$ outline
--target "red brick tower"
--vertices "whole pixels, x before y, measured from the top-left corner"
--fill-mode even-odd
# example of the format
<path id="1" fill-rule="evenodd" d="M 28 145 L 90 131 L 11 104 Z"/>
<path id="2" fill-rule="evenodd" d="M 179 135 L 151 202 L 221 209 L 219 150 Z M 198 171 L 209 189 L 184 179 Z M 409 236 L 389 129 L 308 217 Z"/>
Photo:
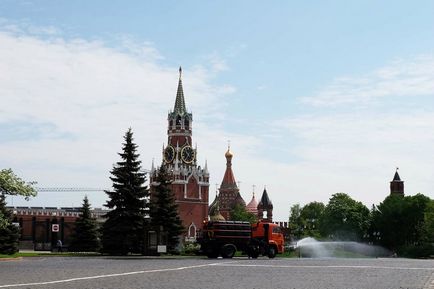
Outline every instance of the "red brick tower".
<path id="1" fill-rule="evenodd" d="M 163 165 L 166 167 L 172 178 L 172 191 L 174 192 L 179 212 L 183 225 L 187 230 L 186 235 L 186 239 L 191 240 L 195 239 L 197 229 L 201 228 L 203 220 L 207 220 L 208 214 L 209 174 L 206 162 L 204 168 L 197 165 L 197 149 L 192 147 L 192 114 L 187 112 L 184 97 L 182 82 L 182 70 L 180 66 L 179 73 L 179 79 L 178 86 L 174 108 L 168 115 L 168 139 L 167 146 L 163 150 Z M 152 190 L 153 179 L 157 171 L 155 168 L 152 168 L 150 181 Z"/>
<path id="2" fill-rule="evenodd" d="M 390 183 L 390 195 L 395 195 L 404 196 L 404 183 L 400 178 L 400 177 L 398 173 L 398 168 L 397 168 L 393 179 Z"/>

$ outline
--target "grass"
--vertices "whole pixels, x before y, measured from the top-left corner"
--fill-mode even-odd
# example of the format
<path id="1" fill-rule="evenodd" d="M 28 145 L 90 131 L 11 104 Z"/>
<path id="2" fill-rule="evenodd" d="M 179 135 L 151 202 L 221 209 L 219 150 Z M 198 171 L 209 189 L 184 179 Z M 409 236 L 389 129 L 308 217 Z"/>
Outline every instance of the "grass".
<path id="1" fill-rule="evenodd" d="M 0 253 L 0 258 L 8 258 L 29 257 L 54 257 L 58 256 L 67 257 L 80 257 L 97 256 L 101 256 L 101 254 L 95 253 L 77 253 L 67 252 L 63 253 L 39 252 L 19 252 L 11 255 L 1 254 Z"/>
<path id="2" fill-rule="evenodd" d="M 10 255 L 0 254 L 0 258 L 8 258 L 31 257 L 60 257 L 58 256 L 65 257 L 94 257 L 101 256 L 110 257 L 110 255 L 106 255 L 93 252 L 66 252 L 62 253 L 43 251 L 36 251 L 34 252 L 20 252 Z M 196 258 L 205 257 L 200 255 L 190 254 L 181 254 L 177 255 L 167 254 L 161 254 L 158 258 Z M 282 254 L 279 254 L 275 257 L 283 258 L 293 258 L 298 257 L 297 251 L 291 251 L 289 252 L 287 251 Z M 247 257 L 247 255 L 240 253 L 242 252 L 237 251 L 234 257 Z M 128 255 L 122 257 L 144 257 L 141 255 Z"/>

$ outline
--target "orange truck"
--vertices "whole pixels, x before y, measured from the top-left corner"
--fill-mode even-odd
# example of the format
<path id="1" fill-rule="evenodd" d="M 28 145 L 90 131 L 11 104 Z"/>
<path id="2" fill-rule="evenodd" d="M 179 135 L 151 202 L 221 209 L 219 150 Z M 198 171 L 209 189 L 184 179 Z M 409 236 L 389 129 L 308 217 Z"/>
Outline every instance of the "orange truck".
<path id="1" fill-rule="evenodd" d="M 235 255 L 236 251 L 241 251 L 252 258 L 256 258 L 260 255 L 267 256 L 270 258 L 275 258 L 276 254 L 284 252 L 284 237 L 279 226 L 273 223 L 259 222 L 252 224 L 247 222 L 235 221 L 206 221 L 199 235 L 198 242 L 201 246 L 200 252 L 206 255 L 210 258 L 216 258 L 220 256 L 224 258 L 231 258 Z"/>

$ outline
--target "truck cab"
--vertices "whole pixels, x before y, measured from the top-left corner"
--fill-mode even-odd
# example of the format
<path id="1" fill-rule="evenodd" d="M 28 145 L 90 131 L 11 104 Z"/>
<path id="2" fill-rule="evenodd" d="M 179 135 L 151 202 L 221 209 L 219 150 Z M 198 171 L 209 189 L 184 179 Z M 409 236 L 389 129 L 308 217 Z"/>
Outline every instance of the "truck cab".
<path id="1" fill-rule="evenodd" d="M 252 239 L 254 242 L 262 244 L 259 248 L 260 252 L 259 253 L 263 255 L 268 255 L 271 259 L 278 253 L 284 253 L 284 237 L 280 227 L 276 224 L 263 222 L 258 222 L 252 225 Z"/>

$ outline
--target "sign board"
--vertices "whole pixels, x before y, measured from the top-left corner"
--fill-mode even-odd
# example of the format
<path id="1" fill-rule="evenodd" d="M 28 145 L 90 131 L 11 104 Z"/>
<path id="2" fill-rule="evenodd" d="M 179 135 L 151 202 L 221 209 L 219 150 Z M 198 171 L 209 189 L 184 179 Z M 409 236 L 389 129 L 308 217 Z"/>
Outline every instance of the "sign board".
<path id="1" fill-rule="evenodd" d="M 52 224 L 52 232 L 59 232 L 59 224 Z"/>
<path id="2" fill-rule="evenodd" d="M 13 225 L 19 228 L 20 226 L 19 222 L 12 222 L 12 226 Z"/>
<path id="3" fill-rule="evenodd" d="M 157 248 L 157 253 L 167 253 L 167 249 L 166 245 L 158 245 Z"/>

